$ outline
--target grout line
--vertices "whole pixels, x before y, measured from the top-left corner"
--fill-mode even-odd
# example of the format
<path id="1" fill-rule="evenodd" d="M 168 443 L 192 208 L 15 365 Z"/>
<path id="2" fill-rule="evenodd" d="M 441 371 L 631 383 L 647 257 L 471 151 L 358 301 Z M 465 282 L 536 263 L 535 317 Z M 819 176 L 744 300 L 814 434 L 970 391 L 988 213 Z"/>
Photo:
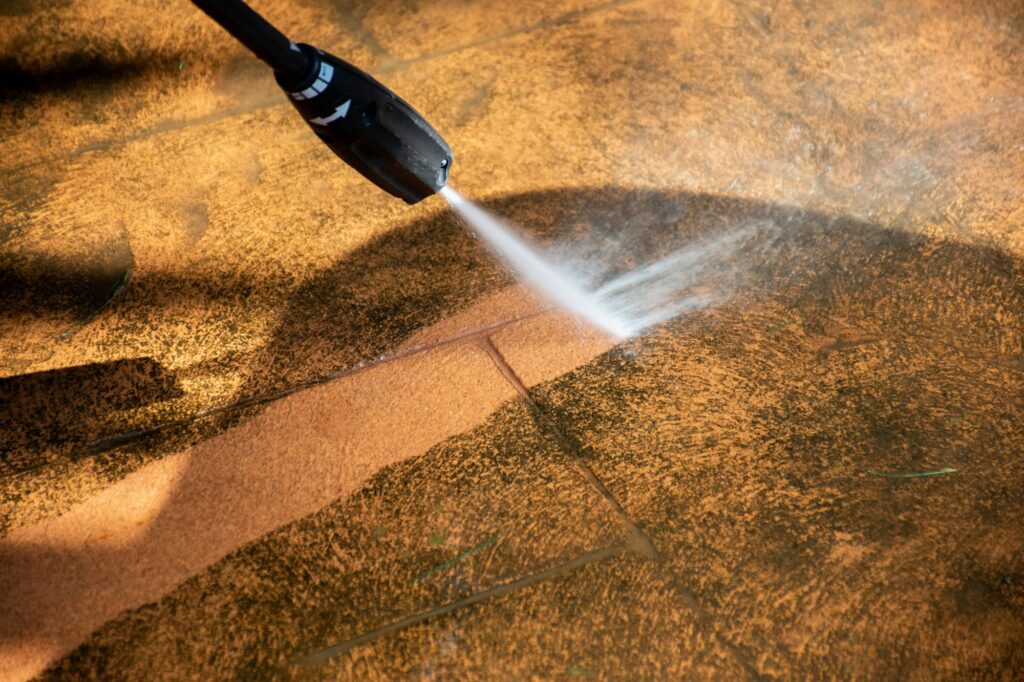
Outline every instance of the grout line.
<path id="1" fill-rule="evenodd" d="M 311 654 L 286 661 L 283 665 L 298 665 L 307 666 L 320 665 L 332 658 L 342 654 L 355 647 L 402 629 L 451 612 L 492 598 L 501 596 L 545 580 L 565 574 L 584 565 L 602 560 L 629 550 L 628 545 L 618 545 L 589 552 L 559 565 L 526 576 L 517 580 L 494 587 L 453 602 L 416 614 L 331 646 L 326 647 Z"/>
<path id="2" fill-rule="evenodd" d="M 582 457 L 583 447 L 573 438 L 557 425 L 555 421 L 533 398 L 524 384 L 495 345 L 489 335 L 482 335 L 479 339 L 479 343 L 506 379 L 528 404 L 543 428 L 555 435 L 560 444 L 570 457 L 581 476 L 605 498 L 630 531 L 629 548 L 649 558 L 658 559 L 658 552 L 650 540 L 629 515 Z"/>
<path id="3" fill-rule="evenodd" d="M 558 426 L 554 419 L 533 399 L 525 385 L 495 345 L 489 335 L 479 337 L 478 341 L 503 375 L 530 406 L 540 422 L 559 439 L 582 475 L 613 507 L 622 520 L 630 527 L 631 535 L 624 546 L 628 550 L 653 559 L 660 559 L 660 555 L 647 535 L 642 531 L 582 457 L 584 446 Z M 673 591 L 681 597 L 685 605 L 692 610 L 716 640 L 748 674 L 753 679 L 763 679 L 761 675 L 745 653 L 734 645 L 719 632 L 710 613 L 690 590 L 675 585 Z"/>
<path id="4" fill-rule="evenodd" d="M 471 328 L 449 337 L 412 346 L 379 358 L 347 368 L 330 372 L 310 380 L 289 386 L 274 392 L 243 399 L 204 409 L 182 418 L 161 423 L 145 428 L 102 438 L 84 445 L 78 455 L 70 457 L 70 461 L 78 461 L 136 441 L 171 427 L 182 426 L 200 420 L 235 410 L 267 403 L 286 397 L 298 392 L 376 368 L 387 363 L 403 359 L 446 346 L 472 339 L 498 330 L 508 325 L 545 314 L 549 310 L 545 308 L 534 312 L 524 314 L 481 327 Z M 47 466 L 51 462 L 44 462 L 25 469 L 12 469 L 15 477 L 26 476 Z"/>
<path id="5" fill-rule="evenodd" d="M 684 605 L 690 609 L 718 643 L 747 674 L 751 680 L 763 680 L 767 678 L 760 673 L 746 652 L 742 650 L 726 638 L 715 625 L 715 619 L 706 607 L 697 599 L 695 594 L 688 589 L 677 584 L 673 584 L 671 590 L 682 599 Z"/>
<path id="6" fill-rule="evenodd" d="M 582 18 L 642 1 L 643 0 L 610 0 L 603 3 L 570 11 L 558 16 L 542 19 L 532 24 L 510 29 L 507 31 L 490 36 L 485 36 L 462 44 L 425 53 L 406 60 L 397 60 L 394 67 L 395 72 L 416 64 L 433 60 L 467 50 L 481 47 L 513 37 L 539 30 L 566 25 Z"/>

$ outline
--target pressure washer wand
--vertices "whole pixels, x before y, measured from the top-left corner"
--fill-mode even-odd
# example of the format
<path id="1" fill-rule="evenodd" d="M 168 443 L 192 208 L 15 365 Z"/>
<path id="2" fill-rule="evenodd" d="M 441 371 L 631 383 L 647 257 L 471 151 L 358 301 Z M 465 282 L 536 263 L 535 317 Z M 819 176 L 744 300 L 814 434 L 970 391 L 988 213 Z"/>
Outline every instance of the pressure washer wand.
<path id="1" fill-rule="evenodd" d="M 359 69 L 336 57 L 306 44 L 295 44 L 241 0 L 191 0 L 197 6 L 274 70 L 277 83 L 284 89 L 293 105 L 319 138 L 338 156 L 372 182 L 389 193 L 412 204 L 438 192 L 446 184 L 453 159 L 451 150 L 434 128 L 415 110 L 390 90 Z"/>

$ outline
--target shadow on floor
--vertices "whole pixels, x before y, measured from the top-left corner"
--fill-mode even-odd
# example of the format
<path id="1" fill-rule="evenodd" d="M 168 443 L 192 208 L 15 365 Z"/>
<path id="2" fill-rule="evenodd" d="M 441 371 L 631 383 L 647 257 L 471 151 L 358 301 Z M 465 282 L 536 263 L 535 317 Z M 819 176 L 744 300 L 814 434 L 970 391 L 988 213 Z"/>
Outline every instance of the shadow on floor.
<path id="1" fill-rule="evenodd" d="M 175 73 L 180 63 L 187 55 L 127 55 L 123 46 L 110 44 L 102 46 L 94 45 L 75 53 L 62 54 L 55 60 L 43 66 L 21 63 L 16 57 L 0 56 L 0 99 L 6 103 L 14 103 L 32 96 L 57 93 L 67 93 L 77 88 L 101 93 L 112 88 L 122 88 L 151 72 Z M 5 13 L 0 6 L 0 16 Z"/>
<path id="2" fill-rule="evenodd" d="M 716 195 L 630 190 L 607 187 L 590 190 L 554 190 L 491 200 L 486 207 L 521 228 L 533 240 L 544 245 L 578 245 L 581 252 L 602 254 L 600 267 L 610 275 L 652 261 L 698 239 L 749 226 L 765 227 L 732 257 L 743 261 L 722 264 L 742 272 L 742 287 L 734 293 L 752 302 L 772 295 L 778 304 L 802 308 L 810 330 L 823 333 L 830 323 L 831 308 L 840 297 L 874 297 L 880 304 L 940 270 L 949 282 L 965 282 L 957 307 L 977 329 L 993 337 L 1016 334 L 1018 329 L 1001 329 L 994 310 L 1022 308 L 1019 261 L 997 250 L 949 242 L 939 243 L 896 230 L 882 229 L 855 220 Z M 387 233 L 313 276 L 291 294 L 272 339 L 248 358 L 240 358 L 246 376 L 234 398 L 242 403 L 369 361 L 396 348 L 413 333 L 471 305 L 482 296 L 513 282 L 449 211 Z M 72 307 L 80 316 L 101 305 L 131 262 L 129 252 L 77 270 L 74 264 L 37 262 L 3 274 L 14 286 L 6 289 L 6 309 L 28 314 L 27 307 Z M 156 273 L 130 282 L 133 290 L 159 292 L 164 303 L 203 305 L 206 300 L 257 296 L 259 287 L 279 284 L 245 280 L 206 282 Z M 22 410 L 28 432 L 39 432 L 43 424 L 54 423 L 54 416 Z M 130 384 L 119 403 L 147 404 L 146 387 L 133 397 Z M 922 319 L 913 322 L 941 334 L 946 321 Z M 73 380 L 61 388 L 89 396 L 95 392 Z M 71 424 L 73 412 L 57 421 Z M 935 290 L 913 295 L 936 296 Z"/>
<path id="3" fill-rule="evenodd" d="M 770 328 L 797 323 L 805 336 L 820 340 L 818 357 L 880 341 L 899 347 L 901 368 L 926 367 L 950 352 L 980 358 L 981 364 L 965 364 L 962 375 L 943 375 L 944 387 L 971 387 L 973 399 L 1003 402 L 1002 389 L 981 373 L 986 361 L 1005 369 L 1019 363 L 1024 330 L 1018 312 L 1024 308 L 1024 264 L 995 249 L 932 240 L 844 218 L 719 196 L 600 188 L 545 191 L 489 201 L 487 207 L 530 233 L 536 241 L 575 240 L 591 249 L 623 254 L 620 263 L 605 263 L 612 271 L 661 256 L 700 237 L 753 224 L 767 227 L 742 255 L 746 278 L 721 317 L 713 310 L 699 315 L 708 353 L 742 366 L 776 353 L 787 373 L 752 363 L 749 380 L 791 384 L 795 392 L 817 370 L 814 363 L 785 364 L 793 342 Z M 313 277 L 294 293 L 270 342 L 251 358 L 240 399 L 313 378 L 392 350 L 415 331 L 467 306 L 510 281 L 448 212 L 386 234 Z M 325 643 L 333 616 L 314 604 L 306 604 L 309 620 L 324 620 L 315 627 L 266 616 L 267 602 L 253 606 L 245 566 L 259 566 L 264 551 L 295 541 L 290 524 L 229 556 L 202 574 L 203 599 L 191 582 L 144 609 L 131 611 L 108 623 L 58 668 L 65 673 L 132 676 L 158 664 L 183 675 L 225 677 L 267 674 L 272 663 L 311 652 Z M 222 461 L 191 461 L 147 534 L 126 550 L 81 547 L 72 557 L 38 546 L 0 550 L 8 580 L 52 581 L 53 590 L 24 591 L 46 598 L 16 605 L 18 630 L 3 627 L 5 637 L 28 643 L 52 639 L 59 615 L 90 610 L 93 587 L 47 574 L 64 566 L 86 566 L 95 580 L 117 582 L 133 553 L 167 553 L 166 543 L 179 541 L 189 510 L 183 503 L 241 474 Z M 815 433 L 801 433 L 784 409 L 763 411 L 764 432 L 796 428 L 792 443 L 842 442 L 852 430 L 871 436 L 873 457 L 915 448 L 922 462 L 949 444 L 920 434 L 933 432 L 936 404 L 926 401 L 900 409 L 901 391 L 917 386 L 898 377 L 882 386 L 838 386 L 838 405 L 855 405 L 846 424 L 815 423 Z M 272 513 L 277 500 L 242 495 L 185 526 L 228 526 L 237 515 Z M 398 480 L 391 467 L 376 474 L 370 484 L 379 497 L 431 498 L 430 479 Z M 330 592 L 333 565 L 297 552 L 304 558 L 282 569 L 290 576 L 324 574 L 318 590 Z M 211 619 L 239 624 L 227 628 L 224 641 L 196 641 L 192 634 Z M 652 332 L 654 338 L 669 338 L 689 328 L 684 317 Z M 965 410 L 954 392 L 943 397 L 942 414 Z M 372 529 L 374 521 L 352 508 L 347 523 Z M 572 387 L 573 396 L 602 390 L 584 379 Z M 147 639 L 151 630 L 160 641 L 177 641 L 176 654 Z M 333 594 L 327 605 L 358 597 L 354 594 Z M 283 584 L 275 599 L 290 599 L 295 595 Z M 276 550 L 268 554 L 277 562 L 289 553 Z M 686 429 L 675 414 L 670 424 Z"/>
<path id="4" fill-rule="evenodd" d="M 110 428 L 106 418 L 112 413 L 175 398 L 183 395 L 174 376 L 159 363 L 149 358 L 136 358 L 26 374 L 0 379 L 0 460 L 16 472 L 39 464 L 37 454 L 43 452 L 50 456 L 74 456 L 74 449 L 100 437 L 103 427 Z"/>
<path id="5" fill-rule="evenodd" d="M 133 255 L 126 241 L 119 241 L 111 244 L 101 251 L 75 261 L 44 256 L 6 253 L 0 258 L 0 305 L 3 311 L 3 326 L 19 324 L 23 320 L 29 320 L 43 313 L 81 320 L 107 304 L 115 293 L 120 282 L 131 272 L 134 262 Z"/>
<path id="6" fill-rule="evenodd" d="M 842 295 L 889 295 L 912 286 L 914 274 L 924 279 L 940 268 L 952 280 L 990 281 L 1002 284 L 994 289 L 964 287 L 964 295 L 996 298 L 979 304 L 971 315 L 979 324 L 993 306 L 1014 306 L 1021 302 L 1019 261 L 997 250 L 949 242 L 938 243 L 897 230 L 881 229 L 856 220 L 714 195 L 627 190 L 609 187 L 592 190 L 554 190 L 487 201 L 486 207 L 521 228 L 533 240 L 544 245 L 578 245 L 580 253 L 599 254 L 600 267 L 608 276 L 663 257 L 695 241 L 752 225 L 757 231 L 722 267 L 736 269 L 744 276 L 737 294 L 751 300 L 770 295 L 793 304 L 820 308 L 812 324 L 822 329 L 830 300 Z M 310 279 L 292 295 L 274 337 L 259 353 L 242 396 L 295 382 L 302 382 L 391 350 L 416 330 L 466 306 L 479 297 L 511 282 L 453 215 L 448 213 L 390 232 Z M 990 319 L 986 333 L 998 333 Z"/>

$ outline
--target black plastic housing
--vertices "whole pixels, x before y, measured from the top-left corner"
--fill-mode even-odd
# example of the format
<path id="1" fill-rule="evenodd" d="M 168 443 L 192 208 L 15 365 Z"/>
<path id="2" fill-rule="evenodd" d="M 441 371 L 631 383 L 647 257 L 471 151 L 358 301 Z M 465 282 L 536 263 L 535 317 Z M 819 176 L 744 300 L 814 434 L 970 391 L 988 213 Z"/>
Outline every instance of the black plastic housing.
<path id="1" fill-rule="evenodd" d="M 299 113 L 312 129 L 338 156 L 368 179 L 391 194 L 413 204 L 439 191 L 446 183 L 453 160 L 450 148 L 432 126 L 407 103 L 366 73 L 336 57 L 301 43 L 299 47 L 309 58 L 306 73 L 293 79 L 276 73 L 277 80 Z"/>

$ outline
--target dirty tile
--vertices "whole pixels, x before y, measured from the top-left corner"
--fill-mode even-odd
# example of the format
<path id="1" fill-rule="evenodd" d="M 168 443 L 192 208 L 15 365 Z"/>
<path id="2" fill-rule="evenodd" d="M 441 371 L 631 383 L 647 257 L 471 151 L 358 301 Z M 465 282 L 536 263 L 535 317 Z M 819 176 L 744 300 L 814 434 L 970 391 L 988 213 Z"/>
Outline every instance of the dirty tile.
<path id="1" fill-rule="evenodd" d="M 399 11 L 396 3 L 357 0 L 348 3 L 350 12 L 373 37 L 387 54 L 399 60 L 414 61 L 458 50 L 467 45 L 490 45 L 511 35 L 540 32 L 547 28 L 575 20 L 592 13 L 604 11 L 625 4 L 629 0 L 560 0 L 553 2 L 525 1 L 514 5 L 494 6 L 476 3 L 464 3 L 453 13 L 451 6 L 421 1 L 403 3 Z"/>
<path id="2" fill-rule="evenodd" d="M 722 645 L 704 619 L 678 599 L 656 563 L 627 554 L 597 555 L 586 564 L 574 565 L 556 575 L 528 584 L 517 590 L 403 630 L 353 650 L 321 667 L 291 668 L 296 677 L 382 679 L 429 677 L 488 679 L 609 679 L 628 674 L 643 679 L 671 679 L 715 677 L 742 679 L 750 675 L 745 663 Z M 675 605 L 671 618 L 662 618 L 667 603 Z M 495 637 L 499 633 L 517 633 L 514 637 Z"/>
<path id="3" fill-rule="evenodd" d="M 728 641 L 770 676 L 801 671 L 811 676 L 883 675 L 897 669 L 927 676 L 965 675 L 982 668 L 1008 675 L 1020 662 L 1014 642 L 1024 634 L 1021 594 L 1012 577 L 1020 574 L 1024 537 L 1015 521 L 1024 510 L 1016 490 L 1023 471 L 1017 453 L 1024 444 L 1024 358 L 1021 354 L 1024 326 L 992 321 L 1019 307 L 1024 285 L 1021 262 L 997 251 L 928 240 L 894 232 L 869 232 L 806 213 L 760 262 L 761 273 L 744 293 L 718 308 L 664 325 L 628 351 L 614 349 L 587 366 L 532 391 L 551 418 L 582 443 L 589 464 L 662 553 L 668 571 L 708 609 Z M 800 263 L 784 258 L 790 239 L 817 256 Z M 809 236 L 824 219 L 830 239 L 815 243 Z"/>
<path id="4" fill-rule="evenodd" d="M 517 399 L 500 408 L 483 425 L 448 440 L 419 457 L 382 469 L 357 493 L 243 546 L 150 606 L 132 610 L 110 622 L 54 670 L 87 670 L 101 676 L 131 675 L 142 668 L 207 677 L 268 675 L 284 662 L 371 631 L 406 616 L 483 591 L 565 562 L 591 550 L 623 544 L 626 531 L 610 506 L 593 488 L 585 484 L 552 437 L 537 429 L 528 408 Z"/>
<path id="5" fill-rule="evenodd" d="M 1022 62 L 1019 1 L 830 3 L 652 0 L 515 4 L 261 0 L 255 6 L 295 36 L 322 45 L 372 72 L 427 115 L 456 151 L 452 183 L 540 244 L 599 261 L 598 273 L 622 273 L 723 229 L 750 226 L 755 237 L 703 287 L 718 303 L 614 347 L 536 309 L 436 198 L 408 208 L 372 189 L 309 136 L 260 64 L 187 3 L 0 2 L 0 533 L 9 538 L 46 523 L 52 565 L 85 553 L 108 572 L 163 516 L 152 517 L 197 470 L 195 453 L 243 490 L 291 489 L 213 532 L 237 552 L 225 558 L 197 540 L 155 570 L 216 562 L 146 607 L 106 614 L 67 641 L 113 617 L 53 675 L 273 676 L 280 661 L 505 585 L 516 589 L 375 638 L 310 675 L 498 677 L 932 677 L 1013 676 L 1021 659 L 1020 405 L 1024 389 Z M 463 334 L 471 353 L 437 361 L 437 390 L 424 392 L 431 364 L 353 390 L 344 419 L 297 397 L 322 395 L 323 381 Z M 618 529 L 632 518 L 660 552 L 660 562 L 626 552 L 574 567 L 572 561 L 622 545 Z M 197 509 L 232 507 L 228 486 L 191 487 Z M 298 446 L 344 428 L 362 444 L 354 452 Z M 15 648 L 44 662 L 54 640 L 22 628 Z M 69 526 L 75 509 L 106 500 L 119 514 Z M 260 444 L 295 454 L 292 468 L 260 468 Z M 497 408 L 488 423 L 438 446 L 410 434 L 467 430 Z M 512 394 L 496 367 L 538 406 L 530 412 Z M 67 539 L 83 532 L 105 549 L 85 552 Z M 348 456 L 369 464 L 334 479 Z M 552 443 L 532 419 L 563 433 Z"/>

